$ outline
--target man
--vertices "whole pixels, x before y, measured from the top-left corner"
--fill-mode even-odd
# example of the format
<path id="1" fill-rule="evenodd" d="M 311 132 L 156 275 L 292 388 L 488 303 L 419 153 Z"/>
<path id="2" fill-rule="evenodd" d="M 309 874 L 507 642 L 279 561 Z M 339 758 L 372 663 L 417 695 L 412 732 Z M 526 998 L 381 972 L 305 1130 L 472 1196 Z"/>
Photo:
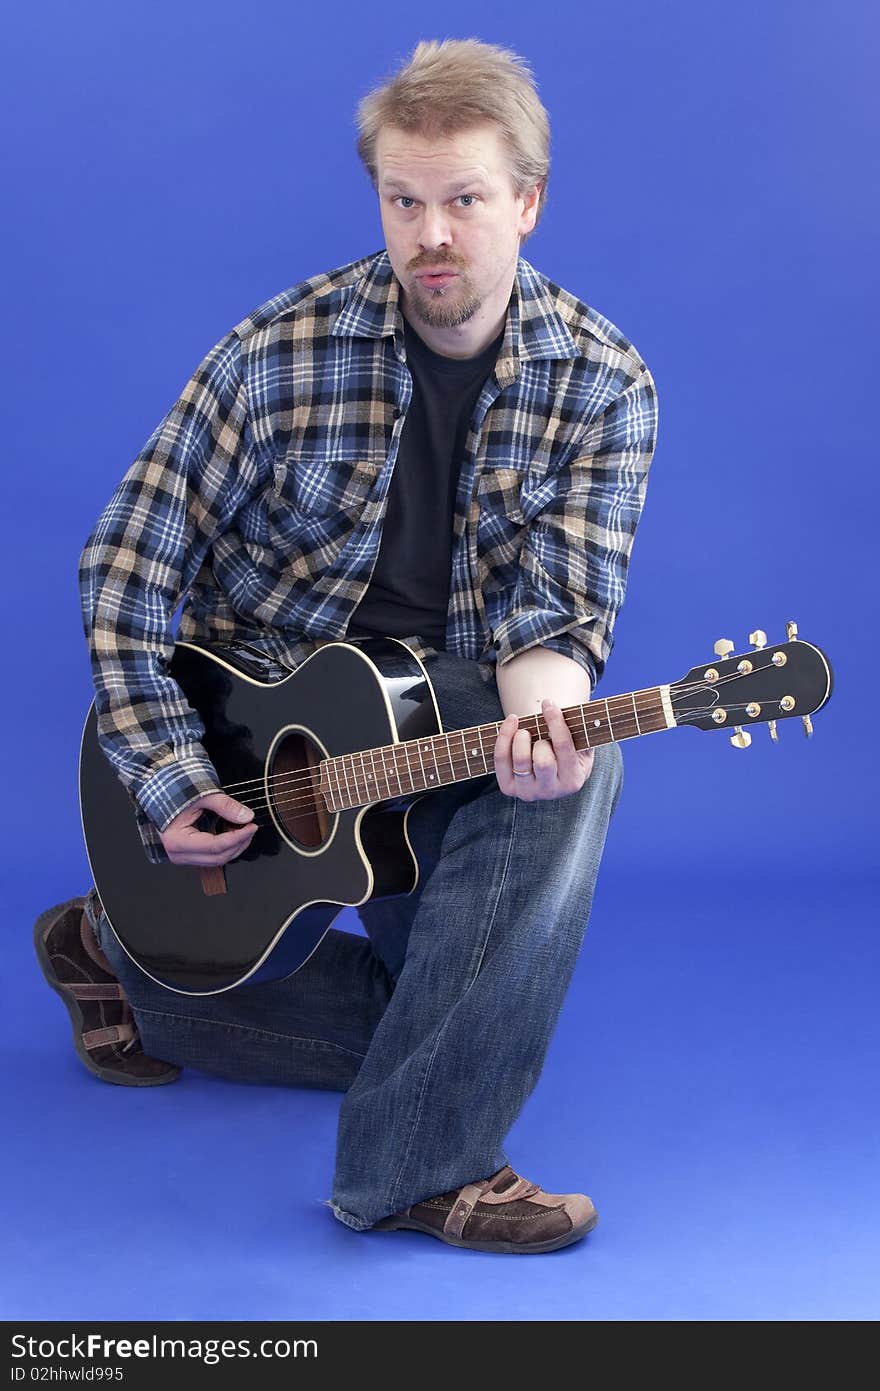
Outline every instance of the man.
<path id="1" fill-rule="evenodd" d="M 377 190 L 386 250 L 292 287 L 245 318 L 208 355 L 117 489 L 84 549 L 80 575 L 103 747 L 130 791 L 148 856 L 182 865 L 219 865 L 244 852 L 254 832 L 253 812 L 219 790 L 197 716 L 167 673 L 173 612 L 183 596 L 180 636 L 203 641 L 245 639 L 292 669 L 321 643 L 379 633 L 406 641 L 426 665 L 446 730 L 500 720 L 493 775 L 437 790 L 415 805 L 408 824 L 421 875 L 414 894 L 360 905 L 366 938 L 331 929 L 309 962 L 288 980 L 195 998 L 160 989 L 126 958 L 94 893 L 43 914 L 35 929 L 42 968 L 71 1011 L 79 1055 L 100 1077 L 133 1085 L 172 1081 L 186 1064 L 245 1080 L 343 1088 L 331 1210 L 353 1230 L 415 1228 L 455 1245 L 507 1252 L 546 1252 L 581 1238 L 597 1221 L 584 1194 L 549 1195 L 511 1169 L 502 1141 L 537 1080 L 580 947 L 607 827 L 622 784 L 618 746 L 577 751 L 559 708 L 586 701 L 608 655 L 656 436 L 656 392 L 645 362 L 612 323 L 538 273 L 519 253 L 546 199 L 550 128 L 527 67 L 515 54 L 473 40 L 420 44 L 398 76 L 361 102 L 359 151 Z M 517 717 L 541 712 L 551 738 L 534 742 Z M 196 826 L 206 808 L 229 828 L 211 836 Z"/>

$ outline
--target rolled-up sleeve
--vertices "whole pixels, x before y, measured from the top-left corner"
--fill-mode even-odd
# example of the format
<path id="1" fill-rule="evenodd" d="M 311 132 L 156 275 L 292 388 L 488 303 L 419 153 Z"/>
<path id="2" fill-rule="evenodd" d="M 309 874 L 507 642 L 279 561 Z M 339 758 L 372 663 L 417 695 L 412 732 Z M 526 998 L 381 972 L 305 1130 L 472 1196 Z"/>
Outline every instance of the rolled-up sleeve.
<path id="1" fill-rule="evenodd" d="M 593 686 L 601 676 L 613 644 L 613 626 L 624 599 L 630 555 L 645 496 L 648 474 L 656 444 L 658 411 L 655 385 L 649 370 L 645 368 L 587 428 L 578 442 L 573 460 L 558 471 L 554 495 L 528 525 L 521 550 L 519 575 L 510 608 L 493 630 L 495 661 L 500 665 L 530 647 L 542 645 L 569 657 L 588 670 Z"/>
<path id="2" fill-rule="evenodd" d="M 82 551 L 79 568 L 80 598 L 95 687 L 99 744 L 130 794 L 148 858 L 156 862 L 167 859 L 158 834 L 189 803 L 219 786 L 216 772 L 201 743 L 205 726 L 167 670 L 174 648 L 172 617 L 212 545 L 260 483 L 261 472 L 250 431 L 239 338 L 233 330 L 209 352 L 131 466 L 99 518 Z"/>

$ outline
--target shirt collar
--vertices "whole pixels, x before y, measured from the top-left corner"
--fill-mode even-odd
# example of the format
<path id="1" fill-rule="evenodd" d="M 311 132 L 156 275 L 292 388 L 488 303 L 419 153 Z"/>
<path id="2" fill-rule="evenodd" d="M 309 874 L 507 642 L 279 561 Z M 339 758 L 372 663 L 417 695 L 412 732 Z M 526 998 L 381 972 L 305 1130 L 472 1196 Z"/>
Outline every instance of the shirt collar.
<path id="1" fill-rule="evenodd" d="M 517 378 L 521 361 L 570 359 L 581 355 L 545 281 L 528 261 L 520 256 L 495 371 L 500 384 Z M 398 351 L 402 352 L 404 326 L 399 302 L 400 284 L 393 272 L 386 250 L 375 254 L 362 278 L 355 285 L 354 293 L 338 316 L 332 328 L 333 336 L 394 338 Z"/>

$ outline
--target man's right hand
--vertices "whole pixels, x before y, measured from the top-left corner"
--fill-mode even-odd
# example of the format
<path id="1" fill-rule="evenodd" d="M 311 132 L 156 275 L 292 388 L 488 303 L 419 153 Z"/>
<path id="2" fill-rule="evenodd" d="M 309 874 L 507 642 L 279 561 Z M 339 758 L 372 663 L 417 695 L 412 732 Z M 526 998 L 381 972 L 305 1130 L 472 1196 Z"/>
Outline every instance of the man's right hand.
<path id="1" fill-rule="evenodd" d="M 219 791 L 202 797 L 185 808 L 160 834 L 162 844 L 171 861 L 176 864 L 217 867 L 238 856 L 247 848 L 257 828 L 252 808 Z M 196 830 L 194 824 L 206 810 L 212 812 L 225 821 L 232 823 L 235 828 L 218 834 Z"/>

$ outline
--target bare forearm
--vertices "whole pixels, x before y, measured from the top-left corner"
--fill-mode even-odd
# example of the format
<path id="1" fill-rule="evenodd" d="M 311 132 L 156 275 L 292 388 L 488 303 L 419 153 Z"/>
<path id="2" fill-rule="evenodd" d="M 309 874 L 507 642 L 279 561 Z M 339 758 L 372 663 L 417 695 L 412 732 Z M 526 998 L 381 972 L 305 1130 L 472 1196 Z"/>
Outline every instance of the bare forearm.
<path id="1" fill-rule="evenodd" d="M 496 668 L 496 680 L 502 707 L 506 715 L 514 713 L 521 716 L 540 714 L 542 699 L 550 698 L 561 708 L 587 702 L 591 694 L 590 677 L 586 670 L 575 661 L 559 652 L 537 646 L 519 654 Z"/>

